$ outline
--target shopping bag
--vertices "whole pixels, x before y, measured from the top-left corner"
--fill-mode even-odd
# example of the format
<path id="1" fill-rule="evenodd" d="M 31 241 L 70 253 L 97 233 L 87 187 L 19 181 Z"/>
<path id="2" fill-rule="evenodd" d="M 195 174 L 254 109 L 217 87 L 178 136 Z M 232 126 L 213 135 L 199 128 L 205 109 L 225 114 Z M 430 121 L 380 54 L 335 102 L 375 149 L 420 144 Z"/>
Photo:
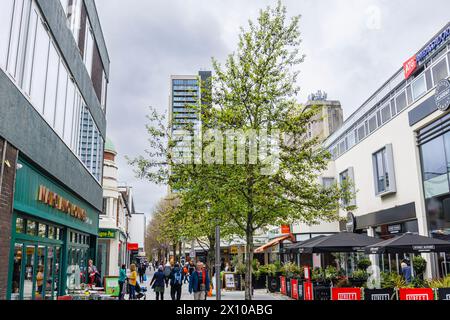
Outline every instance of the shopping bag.
<path id="1" fill-rule="evenodd" d="M 147 280 L 147 276 L 145 273 L 143 276 L 143 281 L 146 282 Z"/>

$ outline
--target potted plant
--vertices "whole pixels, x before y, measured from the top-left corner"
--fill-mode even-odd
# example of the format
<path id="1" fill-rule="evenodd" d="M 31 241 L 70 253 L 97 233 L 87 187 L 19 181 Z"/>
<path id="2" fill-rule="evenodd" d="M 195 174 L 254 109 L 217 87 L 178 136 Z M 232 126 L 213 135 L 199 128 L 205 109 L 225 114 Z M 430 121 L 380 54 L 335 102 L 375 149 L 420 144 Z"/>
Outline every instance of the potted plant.
<path id="1" fill-rule="evenodd" d="M 368 276 L 367 272 L 363 269 L 358 269 L 353 272 L 350 281 L 354 287 L 362 287 L 366 284 L 368 277 Z"/>
<path id="2" fill-rule="evenodd" d="M 328 266 L 324 271 L 324 276 L 326 281 L 334 286 L 337 282 L 340 275 L 340 274 L 337 269 L 333 266 Z"/>
<path id="3" fill-rule="evenodd" d="M 435 289 L 437 292 L 437 298 L 440 300 L 449 300 L 450 298 L 450 275 L 449 275 L 443 279 L 434 280 L 428 281 L 428 283 L 429 287 Z"/>

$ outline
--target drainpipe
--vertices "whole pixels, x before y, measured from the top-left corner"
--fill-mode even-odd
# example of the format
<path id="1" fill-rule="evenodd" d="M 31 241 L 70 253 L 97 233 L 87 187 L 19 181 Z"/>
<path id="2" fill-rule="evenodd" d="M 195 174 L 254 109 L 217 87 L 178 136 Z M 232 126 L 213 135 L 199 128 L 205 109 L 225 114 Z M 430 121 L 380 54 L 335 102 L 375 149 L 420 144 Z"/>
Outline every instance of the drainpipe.
<path id="1" fill-rule="evenodd" d="M 0 192 L 1 194 L 3 180 L 5 163 L 6 157 L 7 142 L 8 141 L 4 140 L 2 154 L 1 162 L 0 177 Z"/>

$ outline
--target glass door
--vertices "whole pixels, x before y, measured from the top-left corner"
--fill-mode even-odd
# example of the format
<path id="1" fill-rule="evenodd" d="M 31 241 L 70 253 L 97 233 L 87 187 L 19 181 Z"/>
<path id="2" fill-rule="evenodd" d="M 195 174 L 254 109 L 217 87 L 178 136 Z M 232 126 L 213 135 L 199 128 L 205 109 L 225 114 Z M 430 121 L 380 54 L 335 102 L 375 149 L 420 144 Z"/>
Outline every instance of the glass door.
<path id="1" fill-rule="evenodd" d="M 54 279 L 55 257 L 55 251 L 54 247 L 50 246 L 47 249 L 46 270 L 45 294 L 45 300 L 53 300 L 54 298 Z"/>
<path id="2" fill-rule="evenodd" d="M 12 276 L 11 295 L 11 300 L 20 300 L 22 291 L 21 289 L 22 287 L 21 283 L 22 277 L 21 278 L 23 267 L 22 265 L 23 261 L 23 244 L 21 243 L 16 243 L 14 247 L 13 266 Z"/>
<path id="3" fill-rule="evenodd" d="M 34 289 L 36 290 L 34 299 L 38 300 L 42 300 L 45 295 L 45 290 L 44 292 L 46 280 L 45 281 L 46 272 L 45 274 L 46 266 L 46 247 L 41 245 L 40 244 L 37 248 L 37 265 L 36 269 Z"/>
<path id="4" fill-rule="evenodd" d="M 32 300 L 34 297 L 34 282 L 33 282 L 35 271 L 35 261 L 36 245 L 25 245 L 25 270 L 23 284 L 23 300 Z"/>

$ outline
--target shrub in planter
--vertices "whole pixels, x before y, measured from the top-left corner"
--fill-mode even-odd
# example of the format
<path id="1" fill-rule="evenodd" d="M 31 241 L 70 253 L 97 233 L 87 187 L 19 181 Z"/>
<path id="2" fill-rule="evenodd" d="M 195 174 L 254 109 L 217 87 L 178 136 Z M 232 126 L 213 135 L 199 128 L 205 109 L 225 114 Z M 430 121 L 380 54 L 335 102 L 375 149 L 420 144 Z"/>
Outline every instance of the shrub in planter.
<path id="1" fill-rule="evenodd" d="M 371 260 L 367 258 L 362 258 L 364 259 L 360 259 L 357 264 L 357 268 L 360 270 L 366 270 L 372 265 Z"/>
<path id="2" fill-rule="evenodd" d="M 321 268 L 314 268 L 314 269 L 311 274 L 311 278 L 313 282 L 318 283 L 325 283 L 325 274 L 323 269 Z"/>
<path id="3" fill-rule="evenodd" d="M 450 288 L 450 276 L 449 274 L 446 278 L 442 279 L 428 281 L 428 286 L 431 288 L 435 289 Z"/>
<path id="4" fill-rule="evenodd" d="M 352 285 L 347 277 L 339 277 L 337 280 L 335 287 L 338 288 L 351 288 L 352 286 Z"/>
<path id="5" fill-rule="evenodd" d="M 423 279 L 423 274 L 425 273 L 427 264 L 426 260 L 421 256 L 415 256 L 413 259 L 413 267 L 415 276 Z"/>
<path id="6" fill-rule="evenodd" d="M 366 271 L 364 270 L 355 270 L 353 273 L 351 278 L 350 281 L 355 287 L 363 287 L 367 281 L 368 277 L 368 275 Z"/>
<path id="7" fill-rule="evenodd" d="M 405 279 L 400 275 L 396 273 L 381 273 L 381 287 L 384 288 L 407 288 L 408 286 L 406 283 Z"/>
<path id="8" fill-rule="evenodd" d="M 282 270 L 282 274 L 288 278 L 292 278 L 297 277 L 302 273 L 301 269 L 295 263 L 291 263 L 291 262 L 283 265 Z"/>

